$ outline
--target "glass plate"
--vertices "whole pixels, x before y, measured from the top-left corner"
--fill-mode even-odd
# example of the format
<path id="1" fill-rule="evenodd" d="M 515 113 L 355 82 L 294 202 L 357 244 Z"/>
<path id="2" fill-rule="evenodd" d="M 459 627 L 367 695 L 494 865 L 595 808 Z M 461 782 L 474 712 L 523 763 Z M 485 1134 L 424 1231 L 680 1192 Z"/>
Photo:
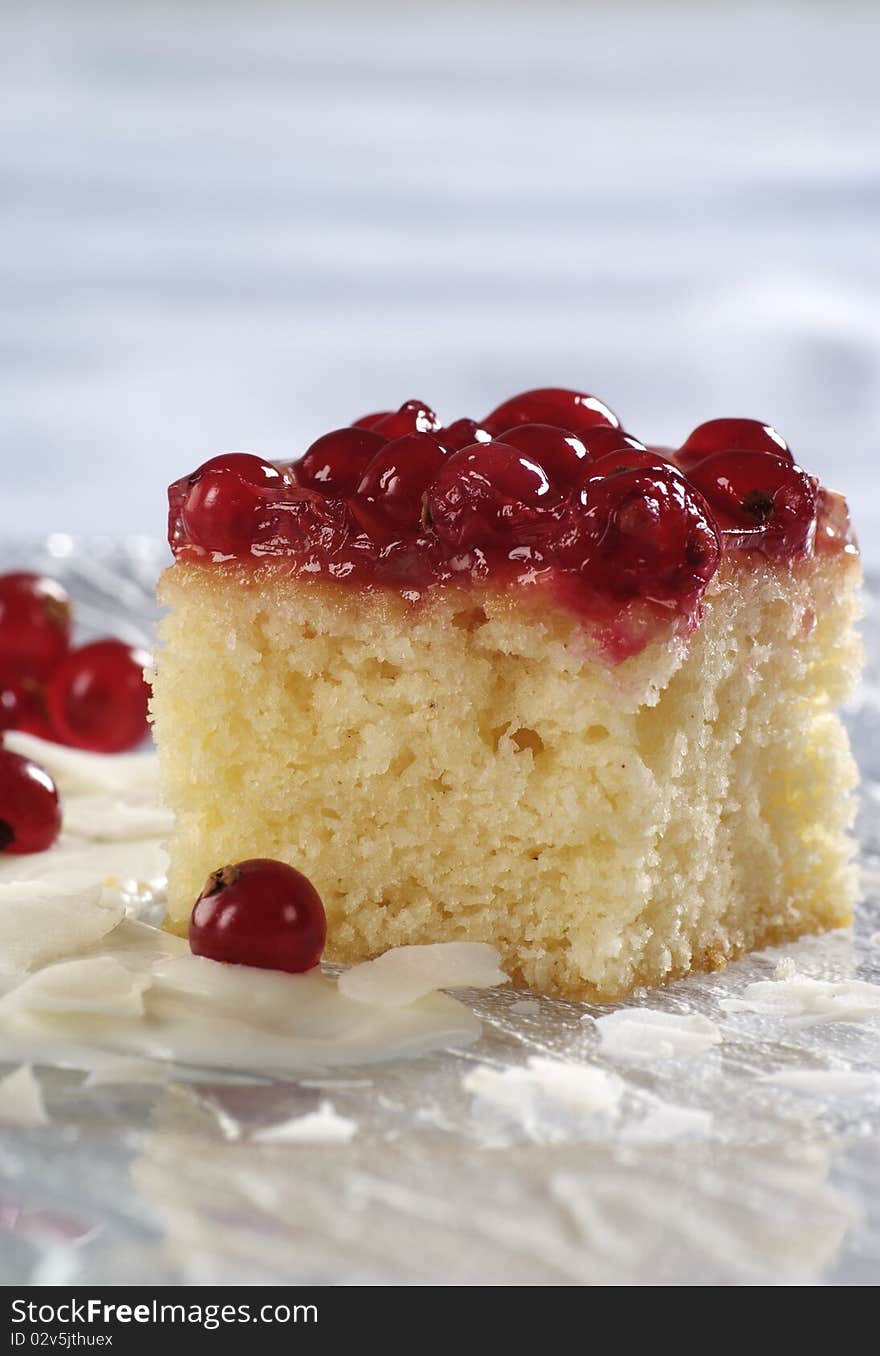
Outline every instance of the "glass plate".
<path id="1" fill-rule="evenodd" d="M 52 1120 L 45 1129 L 1 1131 L 0 1284 L 354 1283 L 359 1284 L 876 1284 L 880 1257 L 880 1069 L 877 1020 L 796 1026 L 757 1012 L 724 1012 L 720 1005 L 756 980 L 771 978 L 785 957 L 810 977 L 880 981 L 880 633 L 877 582 L 866 588 L 868 676 L 847 717 L 864 777 L 859 825 L 866 898 L 853 931 L 808 939 L 636 998 L 628 1005 L 712 1018 L 724 1031 L 724 1042 L 691 1057 L 622 1062 L 600 1054 L 593 1007 L 499 990 L 466 997 L 485 1024 L 481 1042 L 467 1050 L 314 1078 L 256 1083 L 228 1078 L 197 1084 L 172 1076 L 166 1084 L 88 1087 L 80 1074 L 46 1068 L 37 1070 Z M 4 567 L 44 567 L 68 584 L 84 631 L 148 641 L 156 613 L 152 585 L 168 554 L 158 541 L 89 542 L 59 536 L 2 553 Z M 326 1102 L 358 1125 L 350 1143 L 266 1144 L 251 1138 L 259 1129 L 317 1109 Z M 463 1086 L 478 1065 L 520 1080 L 511 1111 Z M 603 1070 L 609 1081 L 549 1085 L 532 1058 Z"/>

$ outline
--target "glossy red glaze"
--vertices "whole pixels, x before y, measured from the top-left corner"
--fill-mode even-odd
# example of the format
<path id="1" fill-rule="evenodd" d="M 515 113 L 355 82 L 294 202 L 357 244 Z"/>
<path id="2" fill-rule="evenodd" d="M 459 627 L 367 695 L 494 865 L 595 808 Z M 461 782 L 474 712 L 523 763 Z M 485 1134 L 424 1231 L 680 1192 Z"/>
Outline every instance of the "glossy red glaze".
<path id="1" fill-rule="evenodd" d="M 189 936 L 192 953 L 217 961 L 295 973 L 303 973 L 319 963 L 326 939 L 326 917 L 320 897 L 308 879 L 289 865 L 271 859 L 249 859 L 213 872 L 192 911 Z"/>

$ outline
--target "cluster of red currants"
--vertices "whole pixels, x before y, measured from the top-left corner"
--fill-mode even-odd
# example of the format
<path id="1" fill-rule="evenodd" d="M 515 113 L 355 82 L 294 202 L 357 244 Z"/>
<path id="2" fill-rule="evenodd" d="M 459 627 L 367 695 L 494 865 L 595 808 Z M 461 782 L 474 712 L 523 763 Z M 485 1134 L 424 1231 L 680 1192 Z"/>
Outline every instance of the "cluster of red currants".
<path id="1" fill-rule="evenodd" d="M 512 397 L 479 422 L 462 418 L 444 428 L 423 401 L 408 401 L 397 411 L 372 414 L 322 436 L 295 462 L 275 465 L 241 452 L 217 457 L 171 488 L 172 545 L 237 556 L 298 548 L 305 530 L 305 546 L 314 551 L 326 539 L 353 579 L 362 577 L 365 560 L 380 574 L 400 551 L 455 562 L 465 558 L 502 562 L 523 559 L 523 553 L 610 596 L 666 599 L 692 605 L 716 570 L 722 549 L 753 549 L 773 558 L 788 559 L 811 552 L 816 531 L 817 483 L 796 465 L 785 440 L 769 425 L 749 419 L 715 419 L 696 428 L 678 450 L 652 448 L 622 429 L 616 415 L 597 397 L 559 388 L 543 388 Z"/>
<path id="2" fill-rule="evenodd" d="M 115 639 L 102 639 L 77 647 L 71 645 L 72 611 L 70 598 L 61 584 L 45 575 L 17 572 L 0 576 L 0 732 L 15 729 L 81 749 L 111 754 L 136 747 L 147 734 L 148 688 L 142 672 L 152 661 L 145 651 Z M 0 851 L 22 854 L 46 849 L 59 834 L 61 816 L 57 790 L 49 774 L 30 760 L 7 749 L 0 749 Z"/>

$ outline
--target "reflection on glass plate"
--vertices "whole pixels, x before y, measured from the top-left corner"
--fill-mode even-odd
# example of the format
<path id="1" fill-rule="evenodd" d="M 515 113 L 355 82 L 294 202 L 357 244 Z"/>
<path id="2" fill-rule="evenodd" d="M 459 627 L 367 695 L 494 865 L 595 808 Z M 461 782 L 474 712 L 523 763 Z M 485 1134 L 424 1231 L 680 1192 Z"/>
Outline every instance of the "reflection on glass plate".
<path id="1" fill-rule="evenodd" d="M 748 958 L 720 974 L 691 979 L 639 996 L 614 1012 L 497 989 L 465 995 L 484 1030 L 470 1048 L 410 1060 L 281 1080 L 158 1078 L 132 1058 L 90 1076 L 43 1066 L 13 1090 L 27 1101 L 29 1123 L 0 1128 L 0 1159 L 6 1184 L 0 1206 L 0 1282 L 7 1284 L 239 1283 L 628 1284 L 876 1283 L 880 1258 L 880 656 L 879 588 L 866 589 L 868 675 L 848 720 L 864 779 L 859 828 L 866 897 L 854 931 L 810 939 Z M 167 556 L 163 545 L 142 539 L 122 546 L 59 538 L 4 554 L 0 564 L 48 568 L 73 592 L 83 630 L 148 642 L 156 611 L 151 587 Z"/>

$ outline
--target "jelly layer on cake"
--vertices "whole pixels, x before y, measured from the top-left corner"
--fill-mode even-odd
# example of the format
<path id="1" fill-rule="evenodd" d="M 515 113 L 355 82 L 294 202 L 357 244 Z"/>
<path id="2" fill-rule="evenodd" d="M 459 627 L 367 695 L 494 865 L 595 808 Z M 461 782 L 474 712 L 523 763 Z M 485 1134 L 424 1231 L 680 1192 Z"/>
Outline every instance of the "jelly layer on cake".
<path id="1" fill-rule="evenodd" d="M 206 876 L 227 861 L 262 855 L 289 861 L 312 878 L 328 909 L 328 957 L 352 962 L 401 944 L 464 939 L 493 942 L 513 978 L 544 992 L 605 1000 L 695 969 L 716 967 L 743 950 L 848 922 L 856 893 L 849 837 L 856 772 L 835 707 L 851 688 L 861 660 L 854 626 L 859 565 L 842 501 L 818 489 L 773 430 L 753 421 L 712 421 L 674 453 L 658 453 L 621 432 L 608 408 L 576 393 L 551 391 L 517 397 L 478 425 L 464 420 L 444 431 L 417 401 L 363 429 L 335 431 L 288 468 L 237 457 L 217 460 L 171 488 L 171 538 L 177 560 L 161 582 L 166 615 L 153 704 L 164 791 L 178 823 L 171 845 L 170 925 L 182 932 Z"/>

